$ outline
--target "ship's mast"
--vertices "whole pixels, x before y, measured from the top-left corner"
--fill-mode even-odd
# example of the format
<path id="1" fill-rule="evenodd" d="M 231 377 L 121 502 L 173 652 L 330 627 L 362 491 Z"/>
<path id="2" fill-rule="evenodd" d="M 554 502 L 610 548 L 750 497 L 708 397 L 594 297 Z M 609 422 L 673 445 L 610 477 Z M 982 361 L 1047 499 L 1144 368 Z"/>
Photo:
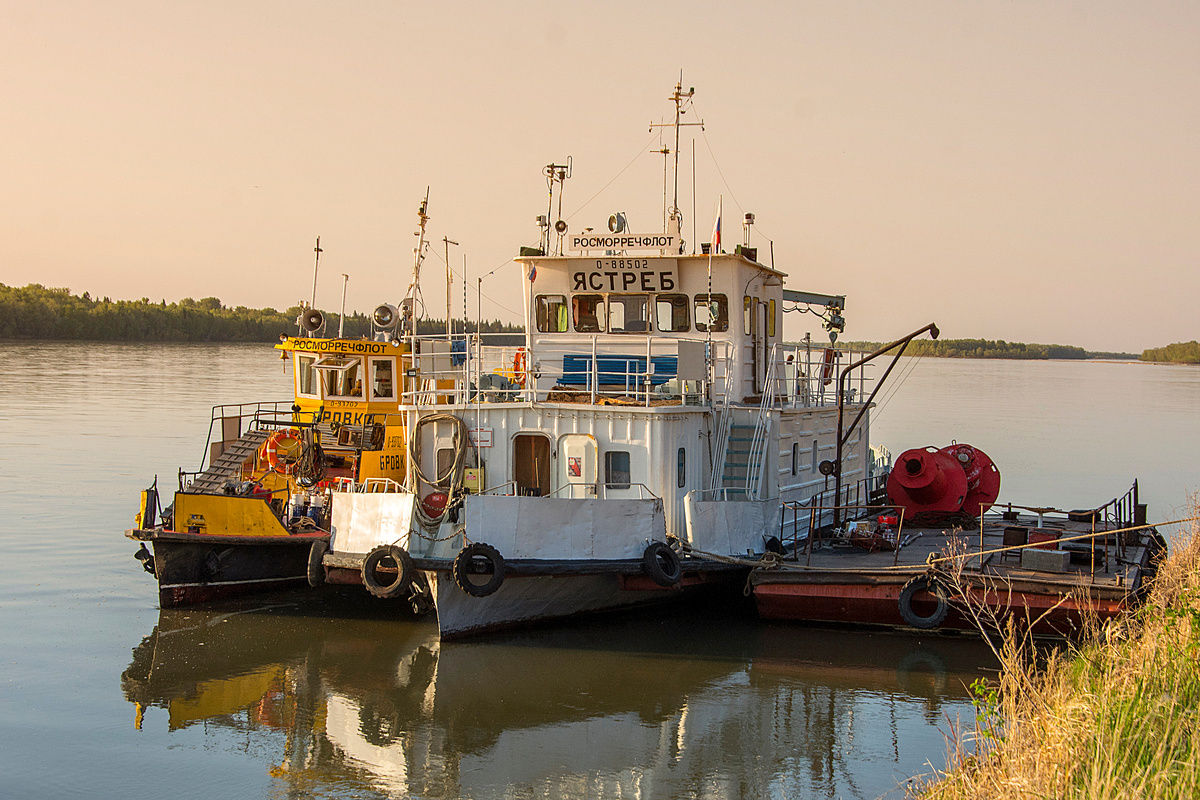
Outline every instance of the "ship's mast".
<path id="1" fill-rule="evenodd" d="M 699 126 L 703 129 L 704 121 L 700 120 L 695 122 L 683 122 L 682 117 L 687 111 L 695 92 L 694 87 L 690 87 L 685 93 L 682 88 L 682 72 L 680 78 L 675 87 L 672 95 L 668 98 L 674 103 L 675 114 L 673 123 L 650 123 L 650 130 L 670 126 L 674 128 L 674 153 L 673 180 L 674 188 L 672 204 L 666 211 L 665 216 L 669 222 L 674 221 L 676 234 L 681 233 L 682 225 L 682 215 L 679 207 L 678 186 L 678 178 L 680 135 L 680 128 L 686 126 Z"/>
<path id="2" fill-rule="evenodd" d="M 412 279 L 403 304 L 403 315 L 406 325 L 411 325 L 410 332 L 415 335 L 416 331 L 415 320 L 415 308 L 420 292 L 419 279 L 420 270 L 428 245 L 425 239 L 425 230 L 429 218 L 427 211 L 429 187 L 418 209 L 419 230 L 414 234 L 418 236 L 418 242 L 414 252 Z"/>

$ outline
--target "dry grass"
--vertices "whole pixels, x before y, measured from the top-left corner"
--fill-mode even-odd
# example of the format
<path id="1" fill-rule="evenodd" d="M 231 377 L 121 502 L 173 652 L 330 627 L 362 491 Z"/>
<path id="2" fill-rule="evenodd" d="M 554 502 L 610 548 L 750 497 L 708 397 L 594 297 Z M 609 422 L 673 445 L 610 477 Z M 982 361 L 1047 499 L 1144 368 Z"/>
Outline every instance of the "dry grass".
<path id="1" fill-rule="evenodd" d="M 940 800 L 972 798 L 1200 798 L 1200 530 L 1194 522 L 1190 530 L 1178 536 L 1161 567 L 1147 602 L 1129 618 L 1097 627 L 1086 641 L 1067 652 L 1037 655 L 1028 640 L 1009 632 L 999 649 L 1002 667 L 998 681 L 975 683 L 977 715 L 973 730 L 952 732 L 947 770 L 911 790 L 915 796 Z"/>

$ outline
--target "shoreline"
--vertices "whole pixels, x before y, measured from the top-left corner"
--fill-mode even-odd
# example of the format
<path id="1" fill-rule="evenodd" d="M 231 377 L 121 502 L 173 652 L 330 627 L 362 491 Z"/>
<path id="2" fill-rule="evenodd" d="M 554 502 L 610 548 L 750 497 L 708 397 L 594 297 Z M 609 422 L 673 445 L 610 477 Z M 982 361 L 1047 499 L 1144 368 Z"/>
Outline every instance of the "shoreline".
<path id="1" fill-rule="evenodd" d="M 1054 798 L 1146 798 L 1162 800 L 1200 796 L 1200 600 L 1200 507 L 1192 504 L 1187 526 L 1175 536 L 1144 604 L 1119 621 L 1095 627 L 1079 642 L 1047 655 L 1010 631 L 998 652 L 1001 662 L 999 679 L 972 683 L 976 716 L 973 729 L 950 730 L 946 768 L 929 779 L 914 778 L 908 795 L 931 800 L 956 800 L 1031 795 Z"/>

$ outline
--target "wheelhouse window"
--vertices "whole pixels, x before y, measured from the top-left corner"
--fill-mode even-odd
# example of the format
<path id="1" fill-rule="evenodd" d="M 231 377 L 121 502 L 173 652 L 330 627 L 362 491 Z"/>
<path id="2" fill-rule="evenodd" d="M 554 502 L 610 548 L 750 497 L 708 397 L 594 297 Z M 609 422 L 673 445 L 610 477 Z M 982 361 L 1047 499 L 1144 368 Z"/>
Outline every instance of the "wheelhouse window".
<path id="1" fill-rule="evenodd" d="M 608 297 L 609 320 L 609 331 L 613 333 L 649 333 L 649 295 L 639 294 L 615 294 Z"/>
<path id="2" fill-rule="evenodd" d="M 362 375 L 362 359 L 337 355 L 330 355 L 322 358 L 314 364 L 315 369 L 320 370 L 322 375 L 323 395 L 327 397 L 358 399 L 363 398 Z"/>
<path id="3" fill-rule="evenodd" d="M 573 295 L 572 300 L 572 310 L 574 329 L 578 332 L 603 332 L 605 328 L 606 317 L 604 311 L 604 299 L 602 295 Z"/>
<path id="4" fill-rule="evenodd" d="M 728 300 L 725 294 L 695 295 L 695 326 L 698 331 L 706 332 L 710 330 L 716 332 L 728 330 L 729 321 Z"/>
<path id="5" fill-rule="evenodd" d="M 318 374 L 314 367 L 317 357 L 312 355 L 304 355 L 297 353 L 296 358 L 297 394 L 302 396 L 315 397 L 319 396 Z"/>
<path id="6" fill-rule="evenodd" d="M 777 322 L 776 311 L 776 300 L 770 299 L 767 304 L 768 307 L 767 312 L 767 337 L 776 337 L 776 326 Z"/>
<path id="7" fill-rule="evenodd" d="M 683 488 L 686 484 L 686 449 L 680 446 L 677 453 L 677 488 Z"/>
<path id="8" fill-rule="evenodd" d="M 384 359 L 370 359 L 371 379 L 371 397 L 375 400 L 395 400 L 395 391 L 393 379 L 394 369 L 394 361 L 390 358 Z"/>
<path id="9" fill-rule="evenodd" d="M 566 298 L 562 295 L 538 295 L 535 299 L 535 311 L 537 328 L 539 332 L 566 332 L 568 328 Z"/>
<path id="10" fill-rule="evenodd" d="M 608 489 L 629 489 L 631 482 L 630 453 L 626 451 L 607 451 L 605 455 L 605 482 Z"/>
<path id="11" fill-rule="evenodd" d="M 687 332 L 690 328 L 688 296 L 683 294 L 660 294 L 655 297 L 655 305 L 656 327 L 659 332 Z"/>

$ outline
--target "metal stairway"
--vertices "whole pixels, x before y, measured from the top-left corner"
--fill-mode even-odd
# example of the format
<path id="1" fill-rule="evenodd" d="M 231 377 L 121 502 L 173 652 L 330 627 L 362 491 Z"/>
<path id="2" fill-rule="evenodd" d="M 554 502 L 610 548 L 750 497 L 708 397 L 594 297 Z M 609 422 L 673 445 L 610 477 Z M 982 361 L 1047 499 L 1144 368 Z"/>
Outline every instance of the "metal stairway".
<path id="1" fill-rule="evenodd" d="M 752 446 L 754 442 L 755 427 L 751 425 L 732 424 L 729 429 L 728 436 L 726 440 L 725 453 L 720 486 L 731 489 L 746 490 L 750 471 Z"/>
<path id="2" fill-rule="evenodd" d="M 235 478 L 240 480 L 242 467 L 250 459 L 270 435 L 271 431 L 263 429 L 250 431 L 232 443 L 203 473 L 199 474 L 187 488 L 187 492 L 202 494 L 223 494 L 222 486 L 228 481 Z"/>

